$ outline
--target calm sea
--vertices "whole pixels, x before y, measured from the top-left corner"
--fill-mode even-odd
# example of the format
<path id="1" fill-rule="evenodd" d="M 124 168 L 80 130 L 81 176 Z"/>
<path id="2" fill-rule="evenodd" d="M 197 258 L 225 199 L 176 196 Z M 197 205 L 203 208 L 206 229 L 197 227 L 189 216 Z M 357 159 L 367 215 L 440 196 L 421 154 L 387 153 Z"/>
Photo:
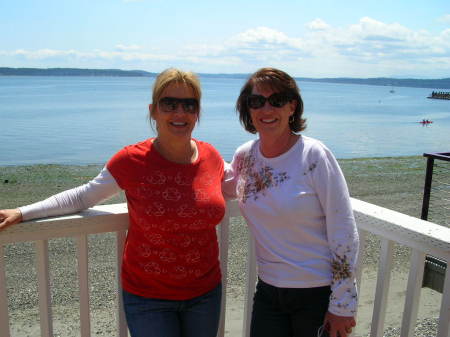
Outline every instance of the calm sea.
<path id="1" fill-rule="evenodd" d="M 77 164 L 104 163 L 121 147 L 145 139 L 154 134 L 147 119 L 148 106 L 153 78 L 87 77 L 0 77 L 0 165 L 14 165 L 48 163 Z M 320 139 L 333 151 L 337 158 L 375 157 L 390 156 L 421 155 L 425 152 L 450 152 L 450 101 L 426 99 L 433 89 L 305 82 L 299 82 L 305 105 L 305 115 L 308 126 L 304 134 Z M 222 154 L 226 160 L 230 160 L 237 146 L 255 136 L 245 132 L 239 124 L 234 105 L 244 80 L 229 78 L 209 78 L 202 78 L 203 94 L 201 123 L 194 132 L 195 137 L 213 144 Z M 423 126 L 417 122 L 425 118 L 435 121 L 430 126 Z"/>

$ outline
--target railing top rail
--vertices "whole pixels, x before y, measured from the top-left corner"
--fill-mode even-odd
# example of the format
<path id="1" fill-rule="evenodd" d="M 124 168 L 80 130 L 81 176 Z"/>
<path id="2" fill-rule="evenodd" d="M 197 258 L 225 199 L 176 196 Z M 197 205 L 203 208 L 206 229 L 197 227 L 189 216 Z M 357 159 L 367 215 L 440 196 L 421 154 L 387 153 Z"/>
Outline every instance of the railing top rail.
<path id="1" fill-rule="evenodd" d="M 357 220 L 363 217 L 369 220 L 358 222 L 358 226 L 375 234 L 389 238 L 400 243 L 420 250 L 426 253 L 445 254 L 441 257 L 448 259 L 450 255 L 450 228 L 417 218 L 398 212 L 353 198 L 351 198 L 352 206 Z"/>
<path id="2" fill-rule="evenodd" d="M 445 227 L 356 199 L 352 198 L 352 205 L 357 219 L 365 218 L 365 221 L 358 221 L 358 226 L 365 230 L 428 253 L 439 251 L 439 255 L 450 256 L 450 228 Z M 84 234 L 92 234 L 126 229 L 128 225 L 128 217 L 126 203 L 119 204 L 98 206 L 74 215 L 55 217 L 30 221 L 15 225 L 0 231 L 0 243 L 8 243 L 39 240 L 61 237 L 69 237 Z M 229 216 L 240 216 L 236 201 L 229 201 L 227 211 Z"/>
<path id="3" fill-rule="evenodd" d="M 42 240 L 61 237 L 71 237 L 83 234 L 92 234 L 110 232 L 127 229 L 128 225 L 128 212 L 126 202 L 120 204 L 102 205 L 94 207 L 76 214 L 38 219 L 21 223 L 13 226 L 8 227 L 0 232 L 0 244 L 29 241 Z"/>
<path id="4" fill-rule="evenodd" d="M 446 161 L 450 161 L 450 152 L 443 152 L 441 153 L 424 153 L 423 156 L 426 157 L 431 158 L 438 159 Z"/>

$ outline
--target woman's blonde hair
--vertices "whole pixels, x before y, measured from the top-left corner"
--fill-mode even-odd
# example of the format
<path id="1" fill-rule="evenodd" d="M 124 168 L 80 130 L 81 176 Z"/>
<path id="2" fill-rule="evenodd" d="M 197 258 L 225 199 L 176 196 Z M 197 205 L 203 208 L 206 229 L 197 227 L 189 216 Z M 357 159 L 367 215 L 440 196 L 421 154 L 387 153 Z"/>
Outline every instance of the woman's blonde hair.
<path id="1" fill-rule="evenodd" d="M 150 113 L 152 114 L 160 99 L 164 90 L 170 85 L 174 83 L 179 84 L 185 85 L 193 90 L 194 96 L 199 102 L 199 114 L 200 114 L 201 89 L 200 82 L 198 77 L 195 73 L 188 71 L 184 71 L 174 68 L 169 68 L 160 73 L 157 77 L 155 81 L 153 86 L 152 97 L 152 110 Z M 198 118 L 201 116 L 198 114 Z"/>

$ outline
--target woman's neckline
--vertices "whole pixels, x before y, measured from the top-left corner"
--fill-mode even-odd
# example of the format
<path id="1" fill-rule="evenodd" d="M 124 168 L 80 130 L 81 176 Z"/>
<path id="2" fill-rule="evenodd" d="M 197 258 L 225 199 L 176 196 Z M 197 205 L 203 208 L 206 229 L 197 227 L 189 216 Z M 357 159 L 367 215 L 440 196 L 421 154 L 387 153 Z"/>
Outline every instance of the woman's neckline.
<path id="1" fill-rule="evenodd" d="M 157 137 L 155 137 L 150 139 L 151 146 L 154 148 L 156 154 L 162 159 L 172 164 L 181 165 L 191 165 L 195 164 L 199 161 L 200 157 L 200 152 L 198 142 L 196 139 L 192 138 L 191 137 L 192 153 L 193 154 L 187 155 L 183 158 L 177 158 L 173 156 L 169 153 L 165 151 Z"/>
<path id="2" fill-rule="evenodd" d="M 301 135 L 296 135 L 298 134 L 291 133 L 291 136 L 290 136 L 288 141 L 284 147 L 284 148 L 278 151 L 272 151 L 276 153 L 275 155 L 267 155 L 262 149 L 262 143 L 260 138 L 258 141 L 258 151 L 263 158 L 268 160 L 273 159 L 279 158 L 290 152 L 295 146 L 298 142 L 301 137 Z"/>

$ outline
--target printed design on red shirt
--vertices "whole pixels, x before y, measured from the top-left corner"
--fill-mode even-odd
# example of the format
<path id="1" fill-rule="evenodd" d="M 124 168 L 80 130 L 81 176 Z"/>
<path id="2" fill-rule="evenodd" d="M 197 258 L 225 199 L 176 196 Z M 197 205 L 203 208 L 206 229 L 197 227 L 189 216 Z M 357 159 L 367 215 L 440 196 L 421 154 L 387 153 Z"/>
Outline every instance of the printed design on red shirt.
<path id="1" fill-rule="evenodd" d="M 166 245 L 166 241 L 161 234 L 153 232 L 147 232 L 143 234 L 145 235 L 144 236 L 151 245 L 158 246 Z"/>
<path id="2" fill-rule="evenodd" d="M 166 188 L 162 193 L 162 197 L 164 200 L 171 201 L 175 201 L 175 202 L 181 199 L 182 195 L 178 189 L 176 188 Z"/>
<path id="3" fill-rule="evenodd" d="M 194 199 L 197 201 L 209 201 L 210 199 L 210 198 L 207 192 L 203 189 L 198 189 L 194 191 Z"/>
<path id="4" fill-rule="evenodd" d="M 161 171 L 154 171 L 148 176 L 146 178 L 145 176 L 143 181 L 145 181 L 150 184 L 161 185 L 165 184 L 167 180 L 167 179 L 163 172 Z"/>
<path id="5" fill-rule="evenodd" d="M 208 229 L 215 226 L 215 225 L 205 221 L 205 220 L 195 218 L 191 221 L 186 223 L 180 223 L 176 222 L 172 219 L 166 219 L 160 223 L 152 223 L 144 218 L 138 218 L 136 223 L 144 232 L 144 237 L 149 241 L 154 242 L 160 244 L 166 244 L 162 235 L 154 232 L 154 231 L 169 232 L 176 232 L 180 230 L 195 231 L 200 231 Z M 219 207 L 210 207 L 206 213 L 208 213 L 208 217 L 213 218 L 217 218 L 222 212 Z"/>
<path id="6" fill-rule="evenodd" d="M 272 167 L 257 162 L 254 155 L 250 153 L 244 154 L 237 158 L 238 163 L 237 168 L 239 174 L 239 178 L 237 186 L 237 190 L 238 198 L 241 202 L 245 203 L 249 198 L 253 197 L 253 200 L 257 200 L 260 194 L 265 195 L 265 191 L 281 184 L 290 179 L 286 172 L 275 172 Z"/>
<path id="7" fill-rule="evenodd" d="M 193 178 L 195 177 L 185 175 L 181 172 L 178 172 L 175 176 L 174 178 L 172 177 L 171 176 L 169 180 L 173 180 L 177 185 L 184 186 L 191 186 L 193 182 Z"/>
<path id="8" fill-rule="evenodd" d="M 166 212 L 166 210 L 163 204 L 160 202 L 154 201 L 156 202 L 152 202 L 146 209 L 145 212 L 147 215 L 154 216 L 163 216 Z"/>
<path id="9" fill-rule="evenodd" d="M 194 217 L 198 214 L 198 210 L 194 207 L 193 207 L 188 204 L 183 204 L 177 208 L 177 215 L 182 218 L 190 218 Z"/>
<path id="10" fill-rule="evenodd" d="M 202 254 L 212 254 L 214 250 L 214 242 L 211 242 L 207 235 L 200 235 L 198 241 L 194 242 L 192 237 L 187 234 L 176 235 L 170 240 L 168 240 L 169 245 L 175 248 L 171 248 L 166 247 L 161 249 L 148 244 L 141 244 L 139 250 L 142 257 L 152 260 L 146 263 L 141 263 L 141 267 L 144 272 L 150 275 L 166 275 L 166 277 L 176 279 L 181 279 L 192 274 L 198 276 L 204 266 Z M 175 247 L 183 248 L 182 253 Z"/>

